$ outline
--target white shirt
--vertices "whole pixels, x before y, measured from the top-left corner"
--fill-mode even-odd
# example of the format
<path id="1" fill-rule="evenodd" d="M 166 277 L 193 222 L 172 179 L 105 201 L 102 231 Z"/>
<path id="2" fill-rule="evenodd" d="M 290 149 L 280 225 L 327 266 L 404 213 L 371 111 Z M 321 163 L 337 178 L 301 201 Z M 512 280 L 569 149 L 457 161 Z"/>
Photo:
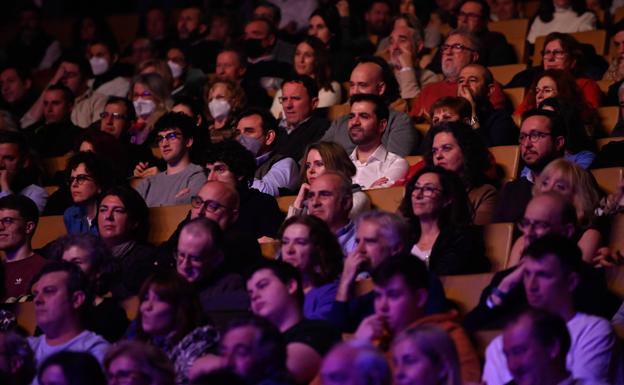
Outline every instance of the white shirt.
<path id="1" fill-rule="evenodd" d="M 575 379 L 595 380 L 610 383 L 610 366 L 612 362 L 617 362 L 614 352 L 616 338 L 608 321 L 602 318 L 581 313 L 577 313 L 567 324 L 571 339 L 571 346 L 567 356 L 567 367 Z M 508 369 L 503 349 L 502 335 L 498 335 L 486 348 L 486 360 L 483 373 L 483 381 L 489 385 L 502 385 L 512 380 L 512 376 Z"/>
<path id="2" fill-rule="evenodd" d="M 382 185 L 375 186 L 374 188 L 382 188 L 392 186 L 395 182 L 403 177 L 408 172 L 409 164 L 405 159 L 398 155 L 387 151 L 383 145 L 379 145 L 379 147 L 368 157 L 367 161 L 363 163 L 359 161 L 357 155 L 358 147 L 355 148 L 351 154 L 350 157 L 356 167 L 356 173 L 352 180 L 356 184 L 360 185 L 364 189 L 370 189 L 372 184 L 377 180 L 385 176 L 389 180 Z"/>
<path id="3" fill-rule="evenodd" d="M 553 16 L 553 20 L 547 23 L 543 22 L 539 17 L 536 17 L 529 30 L 527 37 L 527 41 L 532 44 L 534 44 L 537 37 L 547 35 L 552 32 L 571 33 L 588 31 L 596 29 L 596 16 L 590 12 L 586 12 L 579 16 L 571 8 L 565 9 L 556 7 Z"/>

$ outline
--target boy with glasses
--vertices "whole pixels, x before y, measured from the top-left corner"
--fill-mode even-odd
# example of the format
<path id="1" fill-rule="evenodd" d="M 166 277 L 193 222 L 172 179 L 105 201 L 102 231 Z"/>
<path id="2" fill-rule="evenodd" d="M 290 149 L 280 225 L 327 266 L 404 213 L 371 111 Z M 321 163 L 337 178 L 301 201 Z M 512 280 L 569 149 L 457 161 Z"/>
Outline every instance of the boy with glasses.
<path id="1" fill-rule="evenodd" d="M 197 194 L 206 179 L 202 167 L 191 163 L 189 152 L 193 142 L 195 123 L 193 119 L 181 113 L 167 113 L 157 121 L 155 130 L 156 140 L 163 159 L 166 163 L 166 170 L 155 175 L 147 178 L 140 183 L 137 190 L 144 199 L 149 207 L 190 203 L 191 197 Z"/>

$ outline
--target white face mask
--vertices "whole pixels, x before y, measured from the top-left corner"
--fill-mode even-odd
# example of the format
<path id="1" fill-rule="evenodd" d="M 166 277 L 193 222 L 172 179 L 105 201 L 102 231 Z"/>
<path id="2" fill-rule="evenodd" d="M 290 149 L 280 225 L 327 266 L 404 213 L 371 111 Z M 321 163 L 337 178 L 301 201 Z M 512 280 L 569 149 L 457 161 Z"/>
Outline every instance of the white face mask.
<path id="1" fill-rule="evenodd" d="M 219 119 L 223 118 L 227 116 L 231 110 L 231 107 L 228 101 L 224 99 L 214 99 L 209 102 L 208 106 L 211 116 L 215 119 Z"/>
<path id="2" fill-rule="evenodd" d="M 173 78 L 178 79 L 182 76 L 184 69 L 183 67 L 176 63 L 170 60 L 167 63 L 172 73 Z"/>
<path id="3" fill-rule="evenodd" d="M 156 108 L 156 104 L 151 100 L 148 100 L 140 97 L 132 103 L 135 109 L 136 115 L 140 117 L 145 118 L 149 116 L 153 113 Z"/>
<path id="4" fill-rule="evenodd" d="M 107 72 L 108 68 L 109 68 L 109 64 L 106 59 L 105 59 L 101 57 L 92 57 L 89 61 L 94 75 L 97 76 Z"/>

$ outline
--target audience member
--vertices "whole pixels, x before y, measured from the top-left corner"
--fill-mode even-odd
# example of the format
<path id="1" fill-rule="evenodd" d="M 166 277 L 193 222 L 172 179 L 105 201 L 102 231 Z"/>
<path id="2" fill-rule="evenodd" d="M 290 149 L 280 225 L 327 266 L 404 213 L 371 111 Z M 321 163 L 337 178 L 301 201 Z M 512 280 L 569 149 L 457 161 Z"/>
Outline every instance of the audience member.
<path id="1" fill-rule="evenodd" d="M 98 200 L 102 192 L 108 190 L 112 185 L 112 175 L 109 174 L 113 164 L 105 161 L 93 152 L 79 152 L 68 159 L 66 169 L 71 172 L 67 182 L 69 186 L 71 197 L 73 204 L 64 211 L 63 216 L 64 223 L 68 234 L 80 234 L 85 233 L 98 234 L 97 222 L 96 218 L 98 210 Z"/>
<path id="2" fill-rule="evenodd" d="M 326 171 L 335 171 L 343 174 L 348 178 L 352 178 L 356 172 L 355 166 L 343 148 L 339 144 L 321 141 L 310 145 L 306 148 L 302 162 L 300 181 L 301 186 L 295 200 L 288 208 L 288 217 L 299 215 L 306 214 L 308 210 L 308 193 L 312 182 Z M 353 206 L 349 215 L 352 219 L 361 213 L 370 209 L 370 201 L 367 195 L 361 189 L 360 185 L 352 185 Z"/>
<path id="3" fill-rule="evenodd" d="M 351 36 L 350 47 L 355 56 L 370 55 L 374 54 L 377 46 L 382 39 L 388 35 L 391 29 L 391 19 L 394 6 L 390 1 L 384 0 L 373 0 L 360 6 L 363 8 L 363 27 L 358 36 Z M 349 8 L 346 6 L 347 16 L 349 13 Z"/>
<path id="4" fill-rule="evenodd" d="M 340 336 L 337 331 L 324 321 L 305 319 L 303 314 L 304 294 L 300 276 L 296 268 L 283 261 L 266 261 L 254 268 L 252 273 L 247 281 L 247 288 L 251 301 L 251 309 L 254 314 L 266 318 L 277 327 L 284 337 L 287 347 L 287 357 L 286 366 L 297 383 L 309 382 L 315 377 L 319 369 L 322 358 L 336 342 L 340 341 Z"/>
<path id="5" fill-rule="evenodd" d="M 282 260 L 294 266 L 301 275 L 302 287 L 305 294 L 303 308 L 304 317 L 308 319 L 327 319 L 333 303 L 338 285 L 338 278 L 342 269 L 343 252 L 335 236 L 321 219 L 311 216 L 292 216 L 284 222 L 278 235 L 280 242 L 280 255 Z"/>
<path id="6" fill-rule="evenodd" d="M 228 264 L 233 261 L 225 261 L 226 254 L 223 231 L 214 220 L 203 217 L 197 217 L 184 225 L 179 236 L 176 254 L 176 268 L 178 273 L 188 282 L 193 285 L 193 289 L 197 294 L 204 314 L 211 316 L 216 323 L 219 312 L 231 318 L 233 313 L 246 311 L 249 307 L 249 301 L 245 288 L 243 278 L 238 274 L 228 271 Z"/>
<path id="7" fill-rule="evenodd" d="M 425 161 L 428 166 L 438 166 L 455 173 L 460 177 L 465 187 L 473 212 L 472 222 L 476 225 L 485 225 L 490 223 L 497 198 L 497 190 L 493 183 L 487 175 L 491 165 L 488 154 L 481 137 L 466 124 L 457 122 L 445 122 L 433 126 L 428 132 L 425 141 Z"/>
<path id="8" fill-rule="evenodd" d="M 176 24 L 178 41 L 187 51 L 189 62 L 192 67 L 200 69 L 205 73 L 213 73 L 215 70 L 214 64 L 216 55 L 221 47 L 221 42 L 210 41 L 205 38 L 208 31 L 208 20 L 201 6 L 197 5 L 187 5 L 180 10 Z"/>
<path id="9" fill-rule="evenodd" d="M 429 115 L 432 126 L 434 126 L 444 122 L 463 122 L 469 125 L 472 117 L 472 106 L 468 100 L 460 96 L 446 96 L 438 99 L 432 106 Z"/>
<path id="10" fill-rule="evenodd" d="M 407 185 L 405 196 L 399 208 L 400 212 L 410 225 L 414 241 L 411 253 L 423 261 L 433 273 L 440 275 L 465 274 L 484 272 L 489 270 L 489 263 L 485 255 L 485 249 L 482 233 L 472 226 L 472 213 L 464 185 L 456 174 L 441 167 L 426 167 L 415 175 Z"/>
<path id="11" fill-rule="evenodd" d="M 348 255 L 355 247 L 355 228 L 353 222 L 349 216 L 353 206 L 353 195 L 350 181 L 344 175 L 334 171 L 325 171 L 322 175 L 318 176 L 311 184 L 307 194 L 308 210 L 308 214 L 316 217 L 324 221 L 337 238 L 343 251 L 344 255 Z"/>
<path id="12" fill-rule="evenodd" d="M 440 328 L 450 335 L 458 352 L 461 372 L 462 382 L 478 381 L 480 370 L 479 360 L 467 334 L 457 322 L 458 315 L 456 311 L 426 315 L 425 306 L 427 302 L 429 277 L 425 264 L 421 261 L 410 256 L 403 256 L 386 259 L 373 272 L 373 277 L 375 297 L 374 303 L 375 313 L 365 318 L 355 332 L 355 339 L 375 344 L 383 351 L 387 351 L 393 338 L 410 327 L 425 325 L 430 325 Z"/>
<path id="13" fill-rule="evenodd" d="M 6 65 L 0 71 L 0 88 L 2 108 L 9 111 L 19 122 L 37 98 L 37 94 L 34 88 L 32 77 L 29 72 L 20 66 L 12 65 Z"/>
<path id="14" fill-rule="evenodd" d="M 43 267 L 34 277 L 31 286 L 31 290 L 34 300 L 36 323 L 42 334 L 38 336 L 29 337 L 28 341 L 33 351 L 36 362 L 40 365 L 50 356 L 57 352 L 66 351 L 83 352 L 90 353 L 101 363 L 109 344 L 100 336 L 85 329 L 84 321 L 91 303 L 91 298 L 86 277 L 76 264 L 65 262 L 53 262 Z"/>
<path id="15" fill-rule="evenodd" d="M 224 49 L 217 55 L 216 62 L 216 77 L 220 80 L 230 80 L 238 83 L 245 92 L 246 97 L 249 106 L 267 108 L 271 105 L 271 100 L 266 91 L 262 88 L 257 80 L 247 76 L 247 56 L 241 51 L 230 47 Z"/>
<path id="16" fill-rule="evenodd" d="M 127 381 L 132 385 L 139 385 L 139 379 L 143 379 L 147 384 L 162 385 L 175 385 L 175 374 L 174 367 L 166 354 L 160 349 L 146 343 L 125 340 L 110 347 L 106 354 L 103 364 L 106 374 L 109 379 L 109 385 Z"/>
<path id="17" fill-rule="evenodd" d="M 0 347 L 3 353 L 0 357 L 0 380 L 3 384 L 10 385 L 29 385 L 36 375 L 36 364 L 33 353 L 26 339 L 13 331 L 6 331 L 4 330 L 0 332 Z"/>
<path id="18" fill-rule="evenodd" d="M 136 189 L 149 207 L 182 204 L 189 203 L 192 196 L 196 195 L 206 179 L 202 166 L 191 163 L 190 158 L 190 149 L 193 143 L 196 132 L 195 120 L 182 113 L 171 112 L 164 115 L 156 122 L 154 131 L 162 158 L 166 163 L 166 170 L 143 180 Z"/>
<path id="19" fill-rule="evenodd" d="M 394 338 L 391 348 L 392 353 L 394 378 L 396 384 L 403 384 L 412 383 L 422 385 L 461 385 L 461 381 L 459 360 L 457 350 L 453 341 L 447 333 L 434 326 L 423 325 L 407 329 Z"/>
<path id="20" fill-rule="evenodd" d="M 4 267 L 4 295 L 0 302 L 15 302 L 21 296 L 28 294 L 29 286 L 32 279 L 48 261 L 32 250 L 31 241 L 36 229 L 39 218 L 39 214 L 36 206 L 29 198 L 19 195 L 11 195 L 0 198 L 0 220 L 3 235 L 0 239 L 0 250 L 4 255 L 3 261 Z"/>
<path id="21" fill-rule="evenodd" d="M 377 349 L 370 345 L 351 340 L 340 344 L 332 349 L 324 358 L 320 370 L 320 377 L 322 385 L 339 385 L 347 383 L 354 385 L 388 385 L 392 384 L 392 374 L 387 358 Z"/>
<path id="22" fill-rule="evenodd" d="M 405 175 L 409 167 L 407 161 L 400 156 L 388 151 L 381 142 L 382 136 L 387 128 L 389 112 L 387 107 L 381 98 L 374 94 L 357 94 L 350 97 L 351 110 L 348 125 L 350 139 L 356 146 L 350 157 L 356 167 L 356 173 L 352 180 L 354 184 L 358 184 L 364 189 L 381 188 L 391 186 Z"/>
<path id="23" fill-rule="evenodd" d="M 489 69 L 478 64 L 470 64 L 461 69 L 458 81 L 458 95 L 464 98 L 470 102 L 472 109 L 470 124 L 472 128 L 478 132 L 488 147 L 494 146 L 511 145 L 515 144 L 518 132 L 518 129 L 508 112 L 502 108 L 494 108 L 488 97 L 494 92 L 495 83 L 492 74 Z"/>
<path id="24" fill-rule="evenodd" d="M 76 234 L 64 236 L 55 241 L 48 255 L 52 260 L 69 262 L 78 265 L 87 278 L 92 298 L 92 306 L 89 310 L 85 323 L 86 328 L 105 338 L 109 342 L 118 341 L 125 333 L 129 323 L 125 311 L 117 301 L 110 296 L 112 288 L 118 278 L 118 268 L 115 261 L 110 258 L 110 254 L 102 240 L 92 234 Z"/>
<path id="25" fill-rule="evenodd" d="M 230 322 L 220 341 L 219 356 L 207 355 L 196 360 L 189 373 L 192 383 L 206 373 L 211 373 L 224 368 L 231 370 L 245 380 L 247 384 L 268 384 L 285 385 L 291 382 L 286 364 L 287 358 L 287 351 L 285 339 L 277 327 L 265 318 L 251 316 Z"/>
<path id="26" fill-rule="evenodd" d="M 564 1 L 550 0 L 541 0 L 537 16 L 533 21 L 528 31 L 527 40 L 529 43 L 534 44 L 537 37 L 547 35 L 552 32 L 567 33 L 582 32 L 596 29 L 596 15 L 586 10 L 586 2 L 582 0 L 568 0 Z"/>
<path id="27" fill-rule="evenodd" d="M 131 135 L 131 143 L 140 145 L 146 142 L 149 136 L 159 119 L 165 114 L 172 104 L 170 97 L 170 91 L 164 79 L 159 75 L 154 73 L 136 75 L 132 81 L 130 91 L 127 96 L 133 103 L 136 114 L 136 119 L 129 132 Z"/>
<path id="28" fill-rule="evenodd" d="M 531 244 L 523 253 L 525 260 L 522 267 L 524 285 L 527 301 L 530 307 L 556 314 L 566 322 L 572 342 L 570 350 L 567 355 L 567 367 L 571 372 L 573 377 L 610 383 L 612 379 L 612 369 L 623 364 L 616 361 L 615 349 L 615 337 L 608 321 L 602 318 L 579 312 L 574 303 L 573 291 L 578 287 L 583 264 L 580 251 L 573 240 L 558 235 L 545 235 Z M 508 383 L 513 375 L 509 372 L 507 358 L 503 352 L 503 338 L 499 335 L 488 345 L 483 376 L 484 381 L 492 385 Z"/>
<path id="29" fill-rule="evenodd" d="M 183 98 L 198 98 L 201 93 L 201 86 L 204 80 L 204 73 L 199 69 L 191 66 L 186 49 L 180 44 L 172 44 L 167 50 L 165 55 L 166 63 L 170 70 L 172 78 L 171 96 L 177 101 Z"/>
<path id="30" fill-rule="evenodd" d="M 37 382 L 42 385 L 65 384 L 70 385 L 79 384 L 106 385 L 107 381 L 99 362 L 93 355 L 88 352 L 74 351 L 59 351 L 45 359 L 41 364 L 38 371 Z"/>
<path id="31" fill-rule="evenodd" d="M 275 147 L 275 151 L 297 160 L 301 159 L 305 148 L 310 144 L 317 142 L 325 133 L 330 124 L 327 119 L 317 116 L 314 112 L 318 105 L 318 88 L 315 81 L 308 76 L 296 75 L 286 79 L 281 85 L 282 93 L 280 99 L 284 112 L 278 128 Z"/>
<path id="32" fill-rule="evenodd" d="M 47 202 L 48 194 L 39 184 L 36 168 L 36 162 L 34 157 L 30 151 L 30 147 L 27 140 L 22 134 L 15 132 L 2 132 L 0 135 L 0 198 L 10 195 L 15 194 L 27 197 L 35 203 L 40 213 L 43 212 Z"/>
<path id="33" fill-rule="evenodd" d="M 351 73 L 350 82 L 349 97 L 363 93 L 381 95 L 390 106 L 387 127 L 382 137 L 382 143 L 388 151 L 403 156 L 407 156 L 413 152 L 417 143 L 417 136 L 413 128 L 410 118 L 403 112 L 398 111 L 397 109 L 407 110 L 405 103 L 401 98 L 395 107 L 395 100 L 399 96 L 396 81 L 386 61 L 377 57 L 366 56 L 359 59 L 357 64 Z M 324 141 L 332 141 L 341 145 L 349 154 L 354 150 L 355 144 L 350 140 L 348 127 L 349 113 L 334 120 L 322 139 Z"/>
<path id="34" fill-rule="evenodd" d="M 89 41 L 87 49 L 87 55 L 92 71 L 93 77 L 89 82 L 89 87 L 94 91 L 109 96 L 125 97 L 128 93 L 130 89 L 130 83 L 126 78 L 121 66 L 118 62 L 119 57 L 117 44 L 107 39 L 96 39 Z"/>
<path id="35" fill-rule="evenodd" d="M 312 36 L 307 36 L 296 47 L 294 54 L 294 61 L 293 65 L 295 74 L 301 76 L 307 76 L 311 78 L 316 82 L 318 92 L 317 96 L 318 100 L 316 107 L 320 109 L 330 107 L 341 103 L 342 95 L 342 88 L 340 84 L 332 79 L 332 74 L 329 65 L 328 52 L 322 41 Z M 277 118 L 284 117 L 284 112 L 283 107 L 280 101 L 282 96 L 282 91 L 280 88 L 275 95 L 271 109 L 271 113 Z"/>
<path id="36" fill-rule="evenodd" d="M 120 266 L 119 279 L 120 283 L 113 288 L 113 296 L 118 299 L 124 299 L 129 296 L 136 295 L 144 280 L 151 273 L 155 248 L 146 242 L 147 235 L 149 230 L 149 212 L 144 200 L 134 189 L 124 186 L 116 186 L 103 193 L 98 203 L 98 233 L 111 252 L 112 256 Z"/>
<path id="37" fill-rule="evenodd" d="M 162 271 L 153 274 L 145 280 L 139 293 L 140 304 L 136 322 L 136 339 L 147 342 L 163 350 L 174 365 L 176 381 L 178 385 L 188 383 L 188 372 L 194 361 L 200 356 L 216 348 L 219 335 L 216 329 L 209 325 L 200 326 L 201 318 L 201 312 L 196 294 L 189 283 L 175 272 L 168 272 Z"/>
<path id="38" fill-rule="evenodd" d="M 299 183 L 297 163 L 293 158 L 283 155 L 275 151 L 278 128 L 277 122 L 269 112 L 260 109 L 252 108 L 244 111 L 239 115 L 236 130 L 239 142 L 254 155 L 257 166 L 251 187 L 269 195 L 276 196 L 293 194 Z"/>
<path id="39" fill-rule="evenodd" d="M 527 173 L 519 178 L 505 184 L 499 195 L 498 203 L 494 211 L 493 222 L 517 222 L 521 217 L 524 209 L 531 198 L 531 189 L 536 179 L 544 168 L 550 161 L 563 156 L 566 145 L 563 129 L 559 118 L 555 113 L 545 110 L 531 110 L 524 113 L 519 135 L 520 155 L 522 160 L 528 169 Z"/>
<path id="40" fill-rule="evenodd" d="M 235 136 L 235 130 L 236 117 L 243 109 L 246 103 L 246 97 L 244 91 L 239 84 L 233 80 L 227 79 L 218 79 L 206 84 L 204 95 L 204 104 L 208 121 L 209 138 L 212 143 L 216 143 L 226 139 L 230 139 Z"/>

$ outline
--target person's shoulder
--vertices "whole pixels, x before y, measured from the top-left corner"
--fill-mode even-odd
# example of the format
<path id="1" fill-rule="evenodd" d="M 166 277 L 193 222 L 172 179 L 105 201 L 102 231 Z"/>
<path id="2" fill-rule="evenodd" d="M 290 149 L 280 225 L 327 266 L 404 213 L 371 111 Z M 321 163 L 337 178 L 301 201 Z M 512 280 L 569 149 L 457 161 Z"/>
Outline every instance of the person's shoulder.
<path id="1" fill-rule="evenodd" d="M 79 348 L 80 350 L 89 351 L 92 349 L 101 348 L 99 347 L 111 345 L 103 337 L 96 333 L 88 330 L 85 330 L 77 336 L 72 340 L 74 348 Z"/>
<path id="2" fill-rule="evenodd" d="M 578 312 L 572 319 L 568 321 L 568 326 L 572 332 L 572 330 L 578 330 L 589 331 L 607 334 L 611 334 L 613 331 L 610 322 L 606 319 L 595 315 L 591 315 L 586 313 Z"/>

